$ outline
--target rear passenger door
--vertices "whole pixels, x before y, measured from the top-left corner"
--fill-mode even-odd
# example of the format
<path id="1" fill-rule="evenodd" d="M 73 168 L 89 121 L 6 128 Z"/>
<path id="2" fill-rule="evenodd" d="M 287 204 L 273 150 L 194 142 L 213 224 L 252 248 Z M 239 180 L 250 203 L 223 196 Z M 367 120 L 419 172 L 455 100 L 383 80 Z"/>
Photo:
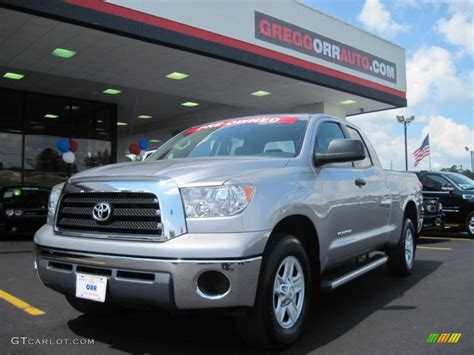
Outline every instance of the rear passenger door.
<path id="1" fill-rule="evenodd" d="M 384 172 L 381 166 L 375 163 L 375 157 L 372 158 L 367 143 L 358 130 L 354 127 L 347 125 L 347 130 L 350 138 L 360 140 L 363 144 L 365 149 L 366 159 L 355 162 L 355 166 L 362 173 L 365 184 L 360 188 L 363 195 L 364 206 L 367 213 L 365 217 L 367 225 L 367 229 L 365 233 L 365 237 L 367 246 L 373 248 L 383 244 L 388 240 L 389 232 L 394 228 L 388 225 L 389 221 L 391 204 L 391 198 L 389 186 Z"/>
<path id="2" fill-rule="evenodd" d="M 363 200 L 364 196 L 355 181 L 363 177 L 360 169 L 355 168 L 353 162 L 343 163 L 326 164 L 316 169 L 322 200 L 317 212 L 324 222 L 323 230 L 328 244 L 328 253 L 326 262 L 328 266 L 336 264 L 350 257 L 362 253 L 364 248 L 360 238 L 366 229 L 366 211 Z M 347 138 L 340 122 L 330 120 L 319 123 L 316 130 L 315 152 L 326 154 L 330 142 L 335 139 L 342 139 Z"/>

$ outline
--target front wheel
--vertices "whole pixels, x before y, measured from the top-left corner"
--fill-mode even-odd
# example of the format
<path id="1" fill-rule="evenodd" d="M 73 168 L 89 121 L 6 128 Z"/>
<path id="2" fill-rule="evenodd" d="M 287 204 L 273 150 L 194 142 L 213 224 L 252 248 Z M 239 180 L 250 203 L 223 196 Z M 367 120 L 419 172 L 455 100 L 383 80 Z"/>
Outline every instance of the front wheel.
<path id="1" fill-rule="evenodd" d="M 402 232 L 398 246 L 387 252 L 388 256 L 388 268 L 391 273 L 395 275 L 410 275 L 413 269 L 416 251 L 416 236 L 414 226 L 410 219 L 405 219 L 403 225 Z"/>
<path id="2" fill-rule="evenodd" d="M 287 234 L 276 243 L 265 258 L 260 276 L 258 289 L 254 308 L 245 315 L 237 320 L 237 325 L 242 336 L 249 343 L 269 348 L 281 348 L 294 342 L 300 335 L 303 323 L 309 304 L 311 289 L 311 280 L 309 259 L 302 245 L 296 237 Z"/>
<path id="3" fill-rule="evenodd" d="M 467 216 L 465 224 L 466 230 L 467 231 L 470 238 L 473 238 L 474 236 L 474 212 L 472 212 Z"/>

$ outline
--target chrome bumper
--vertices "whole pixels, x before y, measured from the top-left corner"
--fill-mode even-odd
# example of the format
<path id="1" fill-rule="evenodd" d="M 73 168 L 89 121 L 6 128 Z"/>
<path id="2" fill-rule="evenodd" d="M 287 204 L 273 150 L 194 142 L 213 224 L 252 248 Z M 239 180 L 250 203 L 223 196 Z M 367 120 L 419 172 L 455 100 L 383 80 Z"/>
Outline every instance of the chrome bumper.
<path id="1" fill-rule="evenodd" d="M 134 256 L 124 256 L 97 254 L 44 247 L 36 244 L 36 262 L 40 278 L 45 285 L 59 292 L 75 294 L 76 273 L 84 273 L 106 275 L 108 279 L 107 298 L 118 303 L 137 303 L 143 306 L 154 306 L 167 308 L 190 309 L 243 306 L 253 306 L 255 299 L 261 262 L 261 257 L 239 259 L 207 260 L 143 258 Z M 230 290 L 221 297 L 207 297 L 198 292 L 197 279 L 204 271 L 217 271 L 225 275 L 230 282 Z"/>

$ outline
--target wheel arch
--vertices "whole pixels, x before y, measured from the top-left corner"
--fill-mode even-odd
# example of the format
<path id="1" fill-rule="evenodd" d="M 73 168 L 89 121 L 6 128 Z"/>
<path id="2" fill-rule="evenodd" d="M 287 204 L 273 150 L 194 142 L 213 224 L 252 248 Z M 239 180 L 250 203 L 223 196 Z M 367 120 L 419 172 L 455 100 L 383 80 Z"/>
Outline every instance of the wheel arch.
<path id="1" fill-rule="evenodd" d="M 413 200 L 409 200 L 406 204 L 404 210 L 404 219 L 409 218 L 412 223 L 415 229 L 415 231 L 419 231 L 418 225 L 419 221 L 418 216 L 418 212 L 416 204 Z"/>
<path id="2" fill-rule="evenodd" d="M 274 245 L 283 237 L 288 234 L 294 235 L 302 244 L 307 254 L 310 261 L 312 275 L 314 280 L 319 278 L 321 265 L 320 264 L 320 245 L 317 230 L 314 224 L 310 218 L 301 214 L 293 214 L 295 215 L 290 215 L 283 218 L 277 223 L 273 229 L 265 248 L 264 257 L 269 253 Z"/>

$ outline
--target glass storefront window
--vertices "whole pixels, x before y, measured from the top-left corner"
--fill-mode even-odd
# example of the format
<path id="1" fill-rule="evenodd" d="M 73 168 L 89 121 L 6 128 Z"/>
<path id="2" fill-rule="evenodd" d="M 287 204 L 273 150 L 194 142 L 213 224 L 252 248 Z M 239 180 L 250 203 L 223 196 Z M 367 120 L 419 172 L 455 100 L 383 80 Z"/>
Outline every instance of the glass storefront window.
<path id="1" fill-rule="evenodd" d="M 52 187 L 57 184 L 63 182 L 68 178 L 68 174 L 65 173 L 55 172 L 33 171 L 25 170 L 23 179 L 24 179 L 24 186 L 48 187 Z"/>
<path id="2" fill-rule="evenodd" d="M 10 133 L 0 132 L 0 153 L 0 187 L 5 186 L 17 185 L 21 184 L 21 170 L 22 142 L 22 135 Z"/>
<path id="3" fill-rule="evenodd" d="M 68 137 L 70 133 L 69 114 L 68 110 L 69 100 L 65 98 L 47 95 L 37 94 L 31 94 L 26 94 L 25 107 L 25 125 L 26 133 L 38 135 L 47 135 L 63 137 Z"/>
<path id="4" fill-rule="evenodd" d="M 22 94 L 14 91 L 0 89 L 0 167 L 0 187 L 3 186 L 17 185 L 21 184 L 22 160 L 22 121 L 21 117 L 22 111 Z"/>
<path id="5" fill-rule="evenodd" d="M 115 142 L 111 142 L 115 135 L 116 121 L 114 105 L 103 103 L 4 89 L 0 89 L 0 172 L 0 186 L 17 185 L 28 185 L 50 187 L 65 180 L 70 175 L 82 170 L 114 162 L 116 158 L 111 155 L 115 150 Z M 66 164 L 62 157 L 63 153 L 58 150 L 57 143 L 60 138 L 77 140 L 78 149 L 75 153 L 76 158 L 73 164 Z"/>
<path id="6" fill-rule="evenodd" d="M 72 131 L 72 136 L 80 138 L 90 138 L 100 140 L 111 140 L 112 123 L 112 111 L 110 106 L 102 103 L 85 101 L 86 100 L 71 100 L 70 108 L 70 112 Z"/>
<path id="7" fill-rule="evenodd" d="M 61 137 L 45 135 L 25 135 L 25 142 L 24 169 L 58 172 L 68 172 L 68 168 L 74 171 L 74 167 L 70 167 L 63 161 L 61 152 L 57 150 L 56 143 Z"/>
<path id="8" fill-rule="evenodd" d="M 98 166 L 109 164 L 111 163 L 111 142 L 107 141 L 96 140 L 88 139 L 76 139 L 78 143 L 78 149 L 76 153 L 76 159 L 75 164 L 79 171 L 87 169 Z"/>

